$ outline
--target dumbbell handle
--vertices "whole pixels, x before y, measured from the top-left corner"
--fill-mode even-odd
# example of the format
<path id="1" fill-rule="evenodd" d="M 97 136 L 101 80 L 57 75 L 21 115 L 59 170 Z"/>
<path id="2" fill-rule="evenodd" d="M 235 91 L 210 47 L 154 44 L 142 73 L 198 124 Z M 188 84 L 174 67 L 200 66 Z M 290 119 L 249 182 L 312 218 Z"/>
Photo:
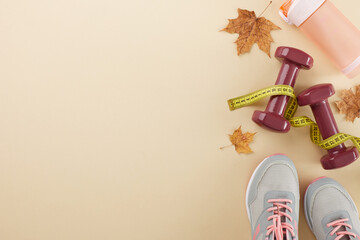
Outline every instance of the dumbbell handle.
<path id="1" fill-rule="evenodd" d="M 278 77 L 275 84 L 278 85 L 288 85 L 292 87 L 294 87 L 297 76 L 299 72 L 300 67 L 296 64 L 288 60 L 284 59 L 283 62 L 282 66 L 279 72 Z M 282 96 L 278 95 L 280 96 L 275 96 L 271 97 L 269 101 L 265 111 L 267 112 L 271 112 L 275 113 L 279 115 L 283 115 L 286 109 L 286 107 L 290 97 L 288 96 Z"/>
<path id="2" fill-rule="evenodd" d="M 327 100 L 324 100 L 320 102 L 315 104 L 310 105 L 311 109 L 314 114 L 315 119 L 318 126 L 323 139 L 329 138 L 330 137 L 338 133 L 339 133 L 338 127 L 334 118 L 334 116 Z M 346 149 L 346 147 L 343 143 L 329 150 L 327 151 L 331 153 L 344 149 Z"/>

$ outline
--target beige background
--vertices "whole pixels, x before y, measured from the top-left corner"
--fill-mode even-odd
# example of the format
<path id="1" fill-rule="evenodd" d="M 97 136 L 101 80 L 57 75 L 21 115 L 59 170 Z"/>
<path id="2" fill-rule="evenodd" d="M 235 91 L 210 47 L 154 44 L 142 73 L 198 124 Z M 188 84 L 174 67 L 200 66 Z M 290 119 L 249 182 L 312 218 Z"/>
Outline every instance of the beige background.
<path id="1" fill-rule="evenodd" d="M 267 0 L 217 0 L 137 0 L 133 1 L 99 0 L 10 0 L 0 0 L 0 238 L 4 240 L 85 240 L 111 239 L 134 240 L 223 240 L 250 239 L 250 229 L 245 210 L 245 188 L 252 172 L 260 161 L 269 154 L 280 152 L 288 154 L 294 161 L 298 169 L 302 195 L 310 180 L 322 175 L 334 177 L 348 189 L 356 202 L 360 207 L 360 161 L 346 168 L 334 171 L 324 171 L 318 160 L 325 152 L 313 145 L 309 139 L 308 128 L 294 129 L 288 134 L 278 134 L 262 130 L 250 120 L 253 109 L 264 109 L 266 100 L 247 108 L 232 112 L 228 110 L 226 100 L 274 83 L 281 64 L 274 58 L 270 59 L 255 46 L 249 55 L 237 56 L 234 42 L 237 36 L 218 31 L 227 24 L 227 18 L 236 18 L 238 7 L 261 12 L 267 4 Z M 284 29 L 271 33 L 275 41 L 271 49 L 272 56 L 277 46 L 284 45 L 294 46 L 311 53 L 315 60 L 314 69 L 300 73 L 296 88 L 297 92 L 317 83 L 332 82 L 338 90 L 360 84 L 360 76 L 350 81 L 340 74 L 325 56 L 295 28 L 285 24 L 276 13 L 282 1 L 275 0 L 265 16 Z M 218 148 L 229 143 L 227 135 L 241 124 L 245 130 L 258 132 L 252 146 L 254 154 L 239 155 L 231 148 L 222 151 Z M 360 28 L 359 1 L 332 1 Z M 336 112 L 335 116 L 341 131 L 360 136 L 359 119 L 352 125 Z M 301 239 L 314 239 L 301 214 L 300 229 Z M 298 114 L 312 115 L 308 107 L 303 107 Z M 331 98 L 331 103 L 338 99 L 338 95 Z"/>

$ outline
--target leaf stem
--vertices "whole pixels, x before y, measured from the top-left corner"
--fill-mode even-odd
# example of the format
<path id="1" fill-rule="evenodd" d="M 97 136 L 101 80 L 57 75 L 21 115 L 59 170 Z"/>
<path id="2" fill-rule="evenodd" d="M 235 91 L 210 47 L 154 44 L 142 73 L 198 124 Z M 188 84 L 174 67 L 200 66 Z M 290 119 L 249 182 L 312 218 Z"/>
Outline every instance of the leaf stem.
<path id="1" fill-rule="evenodd" d="M 226 146 L 220 147 L 221 150 L 225 148 L 227 148 L 233 146 L 233 144 L 231 144 Z"/>
<path id="2" fill-rule="evenodd" d="M 271 0 L 267 6 L 263 11 L 258 17 L 258 18 L 263 15 L 263 14 L 269 7 L 272 3 L 272 2 Z"/>

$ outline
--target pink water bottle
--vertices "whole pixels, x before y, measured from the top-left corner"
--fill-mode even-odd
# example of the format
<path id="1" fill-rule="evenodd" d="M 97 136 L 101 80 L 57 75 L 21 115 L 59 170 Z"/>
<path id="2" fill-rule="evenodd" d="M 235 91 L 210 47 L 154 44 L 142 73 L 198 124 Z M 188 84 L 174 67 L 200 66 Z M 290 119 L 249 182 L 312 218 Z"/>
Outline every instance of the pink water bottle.
<path id="1" fill-rule="evenodd" d="M 328 56 L 347 77 L 351 78 L 360 73 L 360 31 L 328 0 L 289 0 L 284 4 L 282 5 L 279 12 L 281 16 L 285 21 L 298 27 L 324 51 Z"/>

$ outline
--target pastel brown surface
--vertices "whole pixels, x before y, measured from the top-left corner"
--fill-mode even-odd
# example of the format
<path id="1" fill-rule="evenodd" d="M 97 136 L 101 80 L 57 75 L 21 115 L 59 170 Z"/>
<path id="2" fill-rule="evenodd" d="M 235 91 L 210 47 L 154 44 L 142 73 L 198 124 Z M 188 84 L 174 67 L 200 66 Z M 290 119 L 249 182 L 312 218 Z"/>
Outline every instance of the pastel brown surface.
<path id="1" fill-rule="evenodd" d="M 253 172 L 263 159 L 274 153 L 284 153 L 292 159 L 297 169 L 301 196 L 298 227 L 301 240 L 316 240 L 305 220 L 303 205 L 304 194 L 308 184 L 314 179 L 323 176 L 334 178 L 344 186 L 360 208 L 360 160 L 355 161 L 352 165 L 328 172 L 321 167 L 320 159 L 326 152 L 311 142 L 308 128 L 293 128 L 286 134 L 275 133 L 258 127 L 251 119 L 254 110 L 265 109 L 268 98 L 252 106 L 230 112 L 225 101 L 231 96 L 238 96 L 263 87 L 273 85 L 282 64 L 274 58 L 270 59 L 255 47 L 249 56 L 239 58 L 234 52 L 233 35 L 217 31 L 226 26 L 224 17 L 241 6 L 250 9 L 263 9 L 266 2 L 243 0 L 213 1 L 204 0 L 162 1 L 143 1 L 93 0 L 81 1 L 16 0 L 2 2 L 0 73 L 1 89 L 0 144 L 1 148 L 0 173 L 1 202 L 0 240 L 119 240 L 223 240 L 251 239 L 251 227 L 246 211 L 246 188 Z M 360 75 L 350 80 L 335 68 L 324 54 L 295 27 L 282 22 L 277 11 L 283 2 L 279 0 L 274 2 L 265 15 L 284 30 L 272 32 L 275 41 L 271 47 L 271 54 L 279 46 L 292 46 L 308 52 L 316 61 L 312 70 L 300 72 L 296 87 L 298 92 L 316 84 L 331 83 L 337 90 L 350 88 L 360 83 Z M 221 151 L 218 147 L 229 142 L 229 136 L 241 123 L 243 131 L 258 132 L 250 145 L 252 154 L 238 154 L 232 149 Z M 344 10 L 353 23 L 360 27 L 359 1 L 332 0 L 335 5 Z M 359 124 L 347 122 L 331 103 L 340 131 L 360 137 Z M 309 107 L 301 107 L 296 114 L 313 117 Z M 334 96 L 329 101 L 341 100 Z"/>

